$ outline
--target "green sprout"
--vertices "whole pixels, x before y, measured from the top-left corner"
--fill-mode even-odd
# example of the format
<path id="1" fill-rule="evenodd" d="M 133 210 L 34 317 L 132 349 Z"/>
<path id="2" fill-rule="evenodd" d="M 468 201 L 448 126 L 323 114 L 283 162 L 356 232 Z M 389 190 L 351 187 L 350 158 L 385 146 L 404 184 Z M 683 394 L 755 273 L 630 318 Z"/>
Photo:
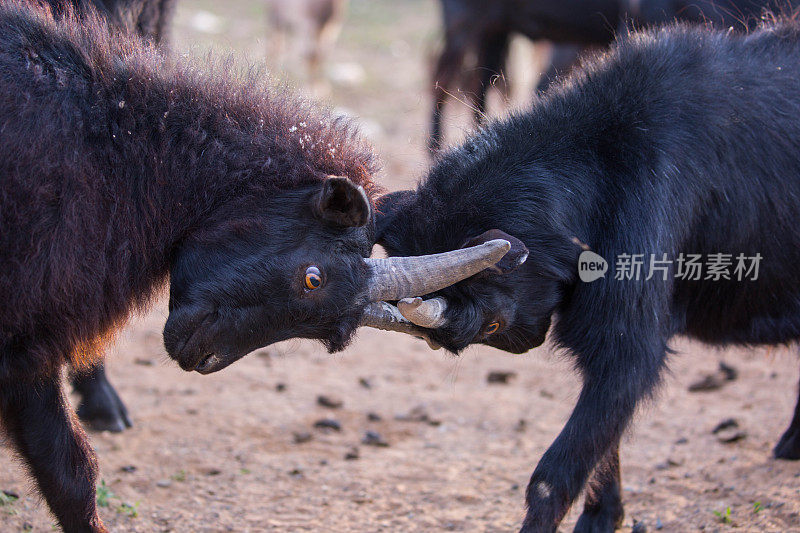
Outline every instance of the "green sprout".
<path id="1" fill-rule="evenodd" d="M 0 490 L 0 506 L 7 506 L 11 505 L 19 499 L 18 496 Z"/>
<path id="2" fill-rule="evenodd" d="M 130 518 L 135 518 L 138 516 L 138 512 L 139 502 L 136 502 L 132 505 L 127 503 L 121 502 L 116 508 L 117 513 L 122 514 Z"/>
<path id="3" fill-rule="evenodd" d="M 114 494 L 106 484 L 104 480 L 102 480 L 96 491 L 97 495 L 96 499 L 97 501 L 97 505 L 105 508 L 109 507 L 110 499 L 114 497 Z"/>
<path id="4" fill-rule="evenodd" d="M 718 517 L 721 523 L 726 524 L 732 524 L 731 512 L 731 508 L 727 506 L 724 512 L 717 511 L 713 511 L 714 515 Z"/>

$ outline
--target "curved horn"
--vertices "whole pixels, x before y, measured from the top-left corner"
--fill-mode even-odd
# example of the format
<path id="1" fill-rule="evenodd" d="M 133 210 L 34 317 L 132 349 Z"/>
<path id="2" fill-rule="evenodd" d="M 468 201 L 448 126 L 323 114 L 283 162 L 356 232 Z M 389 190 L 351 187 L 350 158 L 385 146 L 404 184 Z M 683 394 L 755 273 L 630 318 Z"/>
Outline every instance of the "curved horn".
<path id="1" fill-rule="evenodd" d="M 368 258 L 364 259 L 372 272 L 367 294 L 369 301 L 394 300 L 428 294 L 452 285 L 496 264 L 511 249 L 511 243 L 502 239 L 495 239 L 476 246 L 425 256 L 380 258 Z"/>
<path id="2" fill-rule="evenodd" d="M 444 318 L 444 314 L 447 308 L 447 303 L 444 298 L 438 297 L 426 300 L 425 301 L 418 297 L 401 299 L 398 303 L 397 308 L 404 318 L 416 325 L 424 328 L 435 329 L 446 325 L 448 321 Z"/>
<path id="3" fill-rule="evenodd" d="M 442 347 L 430 338 L 427 333 L 404 318 L 398 309 L 389 303 L 383 302 L 374 302 L 367 305 L 363 313 L 361 321 L 361 325 L 383 330 L 399 332 L 409 334 L 423 339 L 428 343 L 429 347 L 436 350 Z"/>

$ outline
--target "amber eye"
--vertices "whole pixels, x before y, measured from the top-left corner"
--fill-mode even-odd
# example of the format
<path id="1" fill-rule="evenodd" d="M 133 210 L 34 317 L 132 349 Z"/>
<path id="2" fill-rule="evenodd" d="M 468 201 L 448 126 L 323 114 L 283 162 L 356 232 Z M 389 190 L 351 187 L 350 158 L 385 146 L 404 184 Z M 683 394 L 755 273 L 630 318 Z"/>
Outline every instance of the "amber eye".
<path id="1" fill-rule="evenodd" d="M 320 270 L 315 266 L 309 266 L 305 272 L 304 282 L 304 286 L 306 290 L 311 291 L 315 290 L 319 288 L 323 285 L 323 279 Z"/>
<path id="2" fill-rule="evenodd" d="M 496 321 L 491 323 L 486 327 L 484 331 L 484 335 L 488 336 L 493 334 L 498 331 L 500 327 L 500 323 Z"/>

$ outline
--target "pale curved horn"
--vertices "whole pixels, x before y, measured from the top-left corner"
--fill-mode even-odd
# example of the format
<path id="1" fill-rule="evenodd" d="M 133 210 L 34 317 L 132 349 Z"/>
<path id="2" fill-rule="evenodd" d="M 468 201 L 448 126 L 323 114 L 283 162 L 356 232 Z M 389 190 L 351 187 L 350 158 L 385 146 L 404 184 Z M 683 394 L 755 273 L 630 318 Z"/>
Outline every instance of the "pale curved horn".
<path id="1" fill-rule="evenodd" d="M 374 302 L 367 305 L 362 315 L 361 321 L 361 325 L 383 330 L 399 332 L 409 334 L 424 339 L 431 349 L 438 350 L 441 346 L 430 338 L 428 333 L 406 320 L 396 307 L 386 302 Z"/>
<path id="2" fill-rule="evenodd" d="M 367 291 L 368 300 L 373 302 L 384 300 L 399 300 L 403 298 L 425 295 L 442 289 L 472 276 L 497 263 L 511 249 L 511 243 L 502 239 L 495 239 L 479 245 L 437 254 L 421 256 L 381 258 L 364 258 L 372 273 Z"/>
<path id="3" fill-rule="evenodd" d="M 424 328 L 433 329 L 444 327 L 447 323 L 444 314 L 447 308 L 447 303 L 445 299 L 440 297 L 424 300 L 418 297 L 401 299 L 397 304 L 397 308 L 407 320 L 416 325 Z"/>

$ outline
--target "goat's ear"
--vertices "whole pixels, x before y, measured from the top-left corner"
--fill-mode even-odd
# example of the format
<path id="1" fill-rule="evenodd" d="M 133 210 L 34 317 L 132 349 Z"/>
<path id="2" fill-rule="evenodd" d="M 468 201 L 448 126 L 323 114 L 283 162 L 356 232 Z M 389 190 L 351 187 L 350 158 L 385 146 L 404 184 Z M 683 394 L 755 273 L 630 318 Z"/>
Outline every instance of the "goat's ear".
<path id="1" fill-rule="evenodd" d="M 498 239 L 502 239 L 507 241 L 511 244 L 511 248 L 506 254 L 498 263 L 491 267 L 487 268 L 484 272 L 488 273 L 505 274 L 512 272 L 521 266 L 527 259 L 529 254 L 529 250 L 522 241 L 498 229 L 492 229 L 468 240 L 461 248 L 465 248 L 479 245 L 491 240 Z"/>
<path id="2" fill-rule="evenodd" d="M 325 180 L 321 191 L 315 194 L 312 199 L 312 207 L 316 216 L 328 222 L 345 227 L 360 227 L 365 225 L 369 220 L 371 212 L 370 202 L 363 188 L 345 177 L 329 176 Z"/>
<path id="3" fill-rule="evenodd" d="M 403 190 L 390 193 L 380 197 L 376 202 L 376 242 L 382 244 L 388 230 L 393 224 L 398 214 L 405 208 L 413 202 L 416 196 L 416 192 L 411 190 Z"/>

